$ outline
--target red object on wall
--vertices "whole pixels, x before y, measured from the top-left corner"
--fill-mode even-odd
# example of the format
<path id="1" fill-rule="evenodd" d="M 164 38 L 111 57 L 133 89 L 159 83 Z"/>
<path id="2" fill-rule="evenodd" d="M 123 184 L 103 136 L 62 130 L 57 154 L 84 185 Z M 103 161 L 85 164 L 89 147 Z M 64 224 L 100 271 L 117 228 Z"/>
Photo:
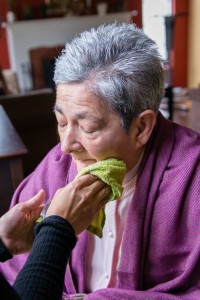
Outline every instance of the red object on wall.
<path id="1" fill-rule="evenodd" d="M 10 67 L 10 65 L 8 53 L 7 41 L 5 29 L 3 29 L 1 30 L 0 47 L 0 65 L 2 69 L 9 69 Z"/>
<path id="2" fill-rule="evenodd" d="M 1 29 L 0 33 L 0 64 L 3 70 L 4 69 L 10 68 L 10 65 L 7 42 L 6 31 L 5 29 L 0 28 Z M 44 0 L 18 0 L 16 6 L 16 11 L 18 12 L 22 12 L 23 10 L 23 5 L 29 5 L 35 7 L 40 6 L 38 5 L 44 4 Z M 6 13 L 8 9 L 6 4 L 4 1 L 0 0 L 0 20 L 2 21 L 6 21 Z"/>
<path id="3" fill-rule="evenodd" d="M 142 0 L 128 0 L 127 9 L 127 10 L 132 11 L 137 11 L 137 15 L 132 17 L 132 22 L 136 24 L 138 27 L 142 28 Z"/>
<path id="4" fill-rule="evenodd" d="M 173 45 L 173 49 L 171 55 L 173 56 L 171 57 L 172 63 L 172 80 L 173 86 L 176 86 L 187 87 L 187 74 L 188 70 L 187 66 L 188 46 L 188 21 L 189 7 L 189 3 L 188 5 L 189 0 L 172 0 L 173 5 L 172 6 L 172 12 L 174 16 L 174 20 Z"/>
<path id="5" fill-rule="evenodd" d="M 0 28 L 0 64 L 3 69 L 9 68 L 10 66 L 8 54 L 7 43 L 6 34 L 5 29 Z M 1 22 L 6 20 L 6 13 L 7 9 L 6 4 L 5 5 L 4 1 L 0 1 L 0 18 Z"/>

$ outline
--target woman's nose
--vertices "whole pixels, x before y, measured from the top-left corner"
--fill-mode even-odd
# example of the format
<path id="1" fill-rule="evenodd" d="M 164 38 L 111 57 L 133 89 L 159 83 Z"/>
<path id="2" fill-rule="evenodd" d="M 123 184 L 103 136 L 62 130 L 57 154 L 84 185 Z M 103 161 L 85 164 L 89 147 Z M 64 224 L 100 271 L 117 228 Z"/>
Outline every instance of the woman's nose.
<path id="1" fill-rule="evenodd" d="M 73 129 L 68 126 L 67 127 L 67 128 L 63 134 L 62 133 L 61 140 L 61 151 L 64 153 L 78 152 L 81 151 L 82 147 L 80 143 L 77 135 L 76 130 Z"/>

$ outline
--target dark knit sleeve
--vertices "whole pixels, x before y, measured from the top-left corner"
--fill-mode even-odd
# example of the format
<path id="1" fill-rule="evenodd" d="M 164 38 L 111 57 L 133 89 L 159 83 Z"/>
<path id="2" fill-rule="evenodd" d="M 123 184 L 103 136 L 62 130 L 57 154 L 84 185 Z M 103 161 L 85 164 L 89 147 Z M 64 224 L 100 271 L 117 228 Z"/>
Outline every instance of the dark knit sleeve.
<path id="1" fill-rule="evenodd" d="M 20 300 L 20 299 L 16 292 L 13 288 L 3 276 L 0 272 L 0 291 L 2 296 L 4 296 L 4 299 Z M 1 240 L 0 243 L 0 260 L 1 262 L 5 262 L 7 260 L 12 258 L 13 257 L 5 246 Z"/>
<path id="2" fill-rule="evenodd" d="M 0 242 L 0 262 L 5 262 L 7 260 L 12 258 L 13 257 L 5 246 L 1 240 Z"/>
<path id="3" fill-rule="evenodd" d="M 70 254 L 76 243 L 76 239 L 74 230 L 68 222 L 62 218 L 57 216 L 52 216 L 45 219 L 35 227 L 36 236 L 33 247 L 24 267 L 19 274 L 14 284 L 14 287 L 22 300 L 29 300 L 34 299 L 41 300 L 43 299 L 48 300 L 52 299 L 53 300 L 61 299 L 62 295 L 66 265 L 69 258 Z"/>

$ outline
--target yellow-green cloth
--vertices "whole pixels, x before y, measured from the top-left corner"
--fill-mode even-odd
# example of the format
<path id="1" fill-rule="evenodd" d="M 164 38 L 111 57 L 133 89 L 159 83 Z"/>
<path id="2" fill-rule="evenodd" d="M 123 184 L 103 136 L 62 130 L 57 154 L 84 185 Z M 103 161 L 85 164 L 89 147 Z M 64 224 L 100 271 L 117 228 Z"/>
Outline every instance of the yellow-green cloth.
<path id="1" fill-rule="evenodd" d="M 123 190 L 122 184 L 126 171 L 126 165 L 124 161 L 113 158 L 109 158 L 109 159 L 104 160 L 90 165 L 81 170 L 76 177 L 79 177 L 85 174 L 89 173 L 96 176 L 101 180 L 111 187 L 111 193 L 106 197 L 109 201 L 118 199 L 121 197 Z M 104 209 L 102 209 L 88 227 L 87 230 L 101 238 L 102 238 L 103 234 L 103 229 L 105 222 L 105 218 L 106 218 Z"/>

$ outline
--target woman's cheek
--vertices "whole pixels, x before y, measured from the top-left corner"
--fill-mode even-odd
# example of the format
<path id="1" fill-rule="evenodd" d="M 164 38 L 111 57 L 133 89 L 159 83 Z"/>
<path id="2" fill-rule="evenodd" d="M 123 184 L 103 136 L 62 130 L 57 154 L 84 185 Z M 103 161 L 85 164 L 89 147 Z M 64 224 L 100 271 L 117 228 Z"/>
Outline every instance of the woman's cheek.
<path id="1" fill-rule="evenodd" d="M 90 155 L 91 156 L 98 161 L 101 160 L 111 157 L 113 153 L 112 146 L 112 141 L 107 139 L 106 137 L 102 135 L 92 140 L 85 140 L 82 144 L 85 149 Z"/>

